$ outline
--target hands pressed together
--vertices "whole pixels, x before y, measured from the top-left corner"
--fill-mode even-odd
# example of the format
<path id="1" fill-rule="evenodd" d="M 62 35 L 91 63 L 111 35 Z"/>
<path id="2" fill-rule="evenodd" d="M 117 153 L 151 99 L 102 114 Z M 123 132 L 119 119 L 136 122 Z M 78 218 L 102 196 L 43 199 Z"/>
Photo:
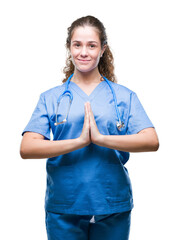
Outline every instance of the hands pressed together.
<path id="1" fill-rule="evenodd" d="M 96 144 L 101 140 L 102 136 L 99 131 L 97 127 L 91 107 L 90 103 L 88 102 L 86 102 L 85 105 L 85 114 L 83 127 L 82 132 L 80 136 L 80 138 L 83 142 L 85 146 L 89 145 L 91 142 Z"/>
<path id="2" fill-rule="evenodd" d="M 83 128 L 81 134 L 79 138 L 81 141 L 83 146 L 88 146 L 91 142 L 97 145 L 109 148 L 127 152 L 136 152 L 153 151 L 157 151 L 159 146 L 158 138 L 154 128 L 147 128 L 142 130 L 137 134 L 121 136 L 123 135 L 104 135 L 100 133 L 96 124 L 92 110 L 89 102 L 86 102 L 84 106 L 85 106 L 85 114 Z"/>
<path id="3" fill-rule="evenodd" d="M 93 143 L 99 146 L 126 152 L 136 152 L 153 151 L 157 151 L 159 146 L 157 135 L 154 128 L 148 128 L 141 130 L 138 134 L 128 135 L 104 135 L 100 133 L 96 124 L 92 110 L 89 102 L 86 102 L 84 106 L 85 108 L 85 115 L 84 119 L 83 128 L 81 134 L 78 138 L 74 139 L 69 139 L 54 141 L 45 140 L 43 135 L 33 132 L 25 132 L 22 140 L 20 152 L 22 158 L 25 159 L 48 158 L 54 157 L 71 152 L 77 149 L 87 146 L 91 143 Z"/>

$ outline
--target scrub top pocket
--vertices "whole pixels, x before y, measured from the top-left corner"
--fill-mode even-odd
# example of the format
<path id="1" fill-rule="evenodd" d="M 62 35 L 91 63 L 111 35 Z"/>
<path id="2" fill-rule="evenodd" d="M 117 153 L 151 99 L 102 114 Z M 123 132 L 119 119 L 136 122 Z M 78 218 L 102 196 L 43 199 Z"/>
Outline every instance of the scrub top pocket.
<path id="1" fill-rule="evenodd" d="M 132 190 L 131 183 L 129 178 L 128 173 L 123 167 L 121 164 L 108 164 L 107 167 L 108 167 L 108 171 L 106 173 L 106 180 L 107 178 L 106 187 L 106 193 L 107 197 L 106 198 L 109 203 L 114 204 L 118 204 L 121 202 L 125 202 L 132 198 Z"/>
<path id="2" fill-rule="evenodd" d="M 56 166 L 53 162 L 53 166 L 49 165 L 48 163 L 47 170 L 48 174 L 47 181 L 47 192 L 48 200 L 52 205 L 54 204 L 58 204 L 66 206 L 70 206 L 74 203 L 75 199 L 75 187 L 74 182 L 73 169 L 74 167 L 70 165 Z"/>

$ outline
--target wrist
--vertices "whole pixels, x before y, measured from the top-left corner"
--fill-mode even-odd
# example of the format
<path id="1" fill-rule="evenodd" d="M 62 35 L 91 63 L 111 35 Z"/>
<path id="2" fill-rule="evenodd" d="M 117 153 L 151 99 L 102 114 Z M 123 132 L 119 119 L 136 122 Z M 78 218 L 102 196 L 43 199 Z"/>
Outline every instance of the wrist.
<path id="1" fill-rule="evenodd" d="M 96 139 L 94 143 L 97 145 L 102 146 L 103 146 L 104 140 L 105 135 L 104 135 L 100 133 Z"/>
<path id="2" fill-rule="evenodd" d="M 86 146 L 90 144 L 85 141 L 80 137 L 78 137 L 77 139 L 76 137 L 77 144 L 78 142 L 79 148 L 87 147 Z"/>

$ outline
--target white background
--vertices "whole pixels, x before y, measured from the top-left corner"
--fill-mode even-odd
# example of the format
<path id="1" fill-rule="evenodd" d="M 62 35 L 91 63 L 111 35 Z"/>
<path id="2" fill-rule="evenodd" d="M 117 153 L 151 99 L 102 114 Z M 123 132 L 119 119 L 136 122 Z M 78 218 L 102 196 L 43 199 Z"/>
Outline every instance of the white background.
<path id="1" fill-rule="evenodd" d="M 178 173 L 179 169 L 178 144 L 178 123 L 179 119 L 178 112 L 179 48 L 179 9 L 177 1 L 154 0 L 146 1 L 142 0 L 116 1 L 86 1 L 82 0 L 66 1 L 54 0 L 50 1 L 44 0 L 19 0 L 13 1 L 7 0 L 0 3 L 0 76 L 1 84 L 0 93 L 1 115 L 0 119 L 1 123 L 0 196 L 0 239 L 37 240 L 46 239 L 44 203 L 46 180 L 45 159 L 37 160 L 22 160 L 19 154 L 21 138 L 21 133 L 29 120 L 37 102 L 41 92 L 60 84 L 63 77 L 62 70 L 65 64 L 66 53 L 65 44 L 67 33 L 67 27 L 77 18 L 88 15 L 94 15 L 102 21 L 106 28 L 110 45 L 115 59 L 115 72 L 118 78 L 118 82 L 136 92 L 150 118 L 155 126 L 160 140 L 160 148 L 158 152 L 152 153 L 133 153 L 127 165 L 132 183 L 135 206 L 132 213 L 130 240 L 147 240 L 170 239 L 175 240 L 179 239 L 178 225 L 179 203 L 179 180 Z"/>

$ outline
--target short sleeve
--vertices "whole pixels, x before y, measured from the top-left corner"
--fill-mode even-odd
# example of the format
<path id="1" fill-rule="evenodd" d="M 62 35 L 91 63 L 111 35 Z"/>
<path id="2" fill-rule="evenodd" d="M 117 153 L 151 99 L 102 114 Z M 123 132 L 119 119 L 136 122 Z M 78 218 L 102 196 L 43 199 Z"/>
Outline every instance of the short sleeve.
<path id="1" fill-rule="evenodd" d="M 39 100 L 31 117 L 30 120 L 22 133 L 22 135 L 26 132 L 28 131 L 38 133 L 44 136 L 46 140 L 47 139 L 50 140 L 50 127 L 49 118 L 47 112 L 46 106 L 44 98 L 44 97 L 41 93 Z"/>
<path id="2" fill-rule="evenodd" d="M 128 120 L 127 130 L 127 134 L 135 134 L 142 130 L 146 128 L 153 127 L 154 127 L 152 123 L 147 115 L 145 111 L 136 94 L 137 93 L 132 92 L 131 95 L 130 102 L 130 106 Z"/>

